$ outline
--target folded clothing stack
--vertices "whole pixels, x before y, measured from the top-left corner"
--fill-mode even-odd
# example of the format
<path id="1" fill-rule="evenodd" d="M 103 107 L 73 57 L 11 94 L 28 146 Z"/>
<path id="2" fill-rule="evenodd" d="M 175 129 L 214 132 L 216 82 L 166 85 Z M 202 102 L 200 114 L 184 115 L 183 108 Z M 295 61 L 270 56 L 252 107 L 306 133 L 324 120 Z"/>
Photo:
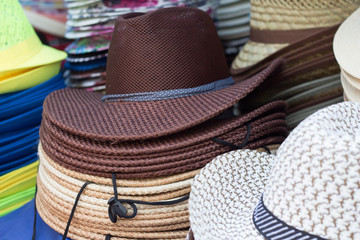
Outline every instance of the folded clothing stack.
<path id="1" fill-rule="evenodd" d="M 235 80 L 240 81 L 260 70 L 275 58 L 283 58 L 286 62 L 282 70 L 275 76 L 260 87 L 248 98 L 246 107 L 252 108 L 276 99 L 286 100 L 289 104 L 288 114 L 289 118 L 288 122 L 291 129 L 295 127 L 305 117 L 320 108 L 341 101 L 342 92 L 339 75 L 339 69 L 334 56 L 332 45 L 334 35 L 340 23 L 350 15 L 360 4 L 360 0 L 346 1 L 320 1 L 316 2 L 308 1 L 289 2 L 284 0 L 270 1 L 251 0 L 250 39 L 232 63 L 231 72 Z"/>
<path id="2" fill-rule="evenodd" d="M 37 157 L 36 146 L 38 142 L 43 102 L 45 98 L 50 92 L 64 87 L 62 76 L 59 72 L 61 61 L 67 56 L 64 52 L 42 45 L 34 30 L 27 19 L 19 3 L 15 0 L 3 2 L 0 6 L 1 14 L 0 18 L 2 32 L 0 39 L 0 160 L 0 183 L 3 187 L 0 192 L 0 215 L 6 214 L 30 200 L 34 196 L 35 188 L 35 175 Z"/>
<path id="3" fill-rule="evenodd" d="M 184 239 L 189 226 L 187 201 L 191 182 L 196 173 L 216 156 L 234 149 L 247 148 L 269 151 L 276 149 L 288 134 L 285 118 L 286 102 L 275 101 L 248 112 L 239 113 L 236 104 L 280 68 L 282 61 L 276 60 L 261 72 L 240 83 L 235 83 L 230 75 L 216 29 L 208 14 L 195 8 L 165 8 L 154 12 L 139 14 L 127 14 L 117 19 L 109 50 L 107 72 L 106 95 L 96 92 L 90 92 L 79 89 L 63 89 L 51 93 L 44 102 L 43 119 L 40 131 L 38 189 L 36 204 L 40 217 L 52 228 L 67 237 L 75 239 L 101 239 L 113 237 L 136 239 Z M 210 48 L 211 52 L 203 51 Z"/>

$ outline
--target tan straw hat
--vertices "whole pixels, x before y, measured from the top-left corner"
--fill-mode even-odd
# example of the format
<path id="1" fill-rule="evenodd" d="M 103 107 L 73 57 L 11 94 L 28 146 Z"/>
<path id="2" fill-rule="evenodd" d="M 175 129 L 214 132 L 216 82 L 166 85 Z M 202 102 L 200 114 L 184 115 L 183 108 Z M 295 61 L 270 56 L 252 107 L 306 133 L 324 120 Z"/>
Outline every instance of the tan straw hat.
<path id="1" fill-rule="evenodd" d="M 360 70 L 359 66 L 360 54 L 360 31 L 359 27 L 360 21 L 360 7 L 347 19 L 342 23 L 335 35 L 333 45 L 335 57 L 341 68 L 341 79 L 345 94 L 348 100 L 358 102 L 360 102 Z"/>
<path id="2" fill-rule="evenodd" d="M 280 0 L 251 0 L 250 41 L 246 44 L 232 64 L 232 69 L 239 69 L 248 67 L 260 61 L 275 52 L 304 37 L 320 32 L 326 28 L 340 24 L 343 20 L 359 6 L 360 0 L 343 1 L 333 0 L 298 0 L 294 1 Z"/>
<path id="3" fill-rule="evenodd" d="M 210 163 L 195 177 L 189 202 L 190 222 L 195 239 L 242 239 L 260 240 L 309 239 L 355 240 L 360 238 L 360 103 L 345 102 L 333 105 L 316 112 L 298 125 L 280 147 L 276 156 L 256 152 L 249 150 L 241 150 L 221 155 Z"/>

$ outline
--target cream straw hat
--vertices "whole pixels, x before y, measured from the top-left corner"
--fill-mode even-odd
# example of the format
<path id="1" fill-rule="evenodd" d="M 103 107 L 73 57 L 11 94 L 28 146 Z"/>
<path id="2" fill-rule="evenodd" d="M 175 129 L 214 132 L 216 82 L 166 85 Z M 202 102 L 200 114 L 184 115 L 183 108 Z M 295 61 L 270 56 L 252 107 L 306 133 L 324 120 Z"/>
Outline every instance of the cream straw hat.
<path id="1" fill-rule="evenodd" d="M 334 38 L 333 47 L 335 56 L 341 68 L 341 79 L 345 94 L 350 101 L 360 102 L 360 70 L 359 66 L 360 54 L 360 31 L 359 27 L 360 21 L 360 7 L 347 19 L 343 23 L 339 28 L 336 33 Z"/>
<path id="2" fill-rule="evenodd" d="M 322 29 L 339 24 L 359 6 L 360 0 L 345 1 L 331 0 L 318 0 L 314 1 L 308 0 L 297 0 L 293 1 L 281 0 L 251 0 L 250 39 L 233 62 L 232 69 L 239 69 L 248 67 L 260 61 L 275 52 L 295 41 L 316 32 L 318 32 Z"/>
<path id="3" fill-rule="evenodd" d="M 304 120 L 289 136 L 281 145 L 276 156 L 259 153 L 248 150 L 241 150 L 222 155 L 211 162 L 195 177 L 189 202 L 190 222 L 195 239 L 246 239 L 257 240 L 268 239 L 272 240 L 289 239 L 360 239 L 360 104 L 349 102 L 345 102 L 322 109 Z"/>

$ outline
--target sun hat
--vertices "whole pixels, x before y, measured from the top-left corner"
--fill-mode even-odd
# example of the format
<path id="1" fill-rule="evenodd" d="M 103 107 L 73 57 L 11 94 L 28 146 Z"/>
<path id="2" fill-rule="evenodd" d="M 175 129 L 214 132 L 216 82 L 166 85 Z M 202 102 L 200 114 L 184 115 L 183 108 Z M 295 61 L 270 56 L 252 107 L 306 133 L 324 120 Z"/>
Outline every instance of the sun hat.
<path id="1" fill-rule="evenodd" d="M 0 17 L 1 26 L 0 51 L 0 73 L 8 71 L 38 67 L 40 66 L 58 62 L 66 58 L 66 54 L 64 52 L 42 45 L 33 28 L 26 17 L 19 2 L 15 0 L 5 1 L 0 5 L 2 13 Z"/>
<path id="2" fill-rule="evenodd" d="M 35 187 L 32 187 L 6 197 L 0 199 L 0 217 L 5 215 L 16 209 L 20 207 L 34 198 L 35 191 Z"/>
<path id="3" fill-rule="evenodd" d="M 193 170 L 202 167 L 217 155 L 229 151 L 232 147 L 216 140 L 221 139 L 238 146 L 242 145 L 248 148 L 257 148 L 271 144 L 281 143 L 287 135 L 287 127 L 285 121 L 285 104 L 281 101 L 270 103 L 250 113 L 234 119 L 215 120 L 199 126 L 189 131 L 140 142 L 121 142 L 109 145 L 104 142 L 75 137 L 51 126 L 50 122 L 45 117 L 40 132 L 42 146 L 47 155 L 56 162 L 66 168 L 79 172 L 102 177 L 111 177 L 111 173 L 116 173 L 119 178 L 143 178 L 165 176 Z"/>
<path id="4" fill-rule="evenodd" d="M 75 89 L 66 89 L 54 92 L 47 97 L 44 104 L 44 115 L 51 123 L 68 132 L 83 136 L 109 140 L 137 140 L 154 137 L 158 137 L 177 132 L 201 123 L 219 114 L 234 104 L 250 92 L 277 68 L 281 62 L 276 61 L 262 72 L 247 80 L 234 85 L 227 68 L 221 45 L 216 34 L 216 30 L 209 16 L 200 10 L 188 8 L 165 8 L 136 17 L 120 16 L 117 21 L 109 52 L 107 71 L 106 97 L 98 93 L 87 92 Z M 146 64 L 142 64 L 146 51 L 156 60 Z M 80 124 L 86 117 L 86 122 L 93 122 L 90 130 L 89 124 Z M 103 122 L 106 118 L 107 131 L 103 131 Z M 165 34 L 158 29 L 168 28 Z M 158 41 L 150 41 L 156 35 Z M 129 26 L 137 25 L 137 30 Z M 207 31 L 198 31 L 205 28 Z M 205 51 L 212 48 L 211 52 Z M 171 95 L 161 96 L 166 93 Z M 147 31 L 151 28 L 151 34 Z M 126 54 L 131 50 L 132 54 Z"/>
<path id="5" fill-rule="evenodd" d="M 260 61 L 275 52 L 297 40 L 320 31 L 326 28 L 340 24 L 344 19 L 358 7 L 360 2 L 356 0 L 352 1 L 321 0 L 313 1 L 300 0 L 293 2 L 289 2 L 285 0 L 251 0 L 250 39 L 249 41 L 240 52 L 236 59 L 233 63 L 232 68 L 239 69 L 248 67 Z"/>
<path id="6" fill-rule="evenodd" d="M 360 9 L 358 9 L 343 22 L 337 31 L 334 38 L 333 47 L 335 56 L 337 61 L 340 66 L 341 70 L 341 80 L 347 100 L 358 102 L 360 102 L 360 72 L 356 65 L 357 60 L 359 56 L 357 53 L 360 48 L 359 42 L 357 41 L 360 37 L 360 33 L 357 28 L 360 18 Z"/>
<path id="7" fill-rule="evenodd" d="M 189 201 L 190 222 L 195 239 L 352 239 L 358 239 L 360 235 L 359 183 L 360 177 L 359 151 L 360 143 L 359 135 L 360 107 L 359 103 L 345 102 L 327 107 L 318 111 L 306 119 L 294 129 L 286 140 L 282 143 L 275 156 L 248 150 L 241 150 L 220 156 L 201 170 L 194 180 Z"/>

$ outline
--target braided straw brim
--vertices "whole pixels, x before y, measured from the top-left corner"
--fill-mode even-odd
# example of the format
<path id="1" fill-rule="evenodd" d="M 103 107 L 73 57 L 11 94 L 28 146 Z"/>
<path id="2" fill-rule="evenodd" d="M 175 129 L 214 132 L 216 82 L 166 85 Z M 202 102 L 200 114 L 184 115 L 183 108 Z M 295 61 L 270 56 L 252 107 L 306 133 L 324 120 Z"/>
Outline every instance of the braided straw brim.
<path id="1" fill-rule="evenodd" d="M 72 189 L 77 189 L 83 185 L 84 181 L 80 179 L 76 178 L 76 176 L 81 175 L 86 181 L 90 181 L 95 183 L 88 186 L 87 189 L 92 191 L 106 195 L 106 198 L 111 197 L 110 195 L 113 195 L 112 179 L 106 178 L 94 177 L 90 175 L 80 174 L 76 174 L 76 172 L 67 169 L 56 163 L 49 158 L 44 152 L 40 143 L 38 150 L 40 159 L 41 159 L 43 168 L 39 170 L 43 170 L 43 174 L 48 175 L 57 182 L 60 182 L 68 187 Z M 189 174 L 188 173 L 188 178 L 183 180 L 179 177 L 187 176 L 184 173 L 183 176 L 177 176 L 179 180 L 170 183 L 166 183 L 166 178 L 165 183 L 160 185 L 162 179 L 153 179 L 153 182 L 158 185 L 152 185 L 146 186 L 130 187 L 122 185 L 119 185 L 118 189 L 118 193 L 123 196 L 123 198 L 130 196 L 152 195 L 161 194 L 167 193 L 173 191 L 177 191 L 181 189 L 189 189 L 191 185 L 192 177 L 200 170 L 196 170 Z M 127 181 L 117 180 L 117 183 L 123 183 Z M 174 179 L 169 178 L 170 182 L 172 180 L 177 180 L 175 175 Z M 144 183 L 140 179 L 137 184 Z M 92 180 L 100 180 L 100 183 Z M 74 173 L 69 176 L 68 173 Z M 76 175 L 75 178 L 71 175 Z M 105 184 L 102 182 L 107 182 Z"/>
<path id="2" fill-rule="evenodd" d="M 272 44 L 260 43 L 249 40 L 244 46 L 232 63 L 232 67 L 236 69 L 244 68 L 250 66 L 251 66 L 259 62 L 272 54 L 277 51 L 289 45 L 287 44 Z"/>
<path id="3" fill-rule="evenodd" d="M 194 234 L 195 239 L 230 239 L 236 240 L 251 239 L 264 239 L 258 235 L 251 221 L 254 208 L 259 200 L 266 183 L 275 155 L 249 150 L 237 150 L 219 156 L 201 170 L 199 174 L 196 176 L 192 185 L 192 190 L 189 201 L 189 207 L 191 227 Z"/>

